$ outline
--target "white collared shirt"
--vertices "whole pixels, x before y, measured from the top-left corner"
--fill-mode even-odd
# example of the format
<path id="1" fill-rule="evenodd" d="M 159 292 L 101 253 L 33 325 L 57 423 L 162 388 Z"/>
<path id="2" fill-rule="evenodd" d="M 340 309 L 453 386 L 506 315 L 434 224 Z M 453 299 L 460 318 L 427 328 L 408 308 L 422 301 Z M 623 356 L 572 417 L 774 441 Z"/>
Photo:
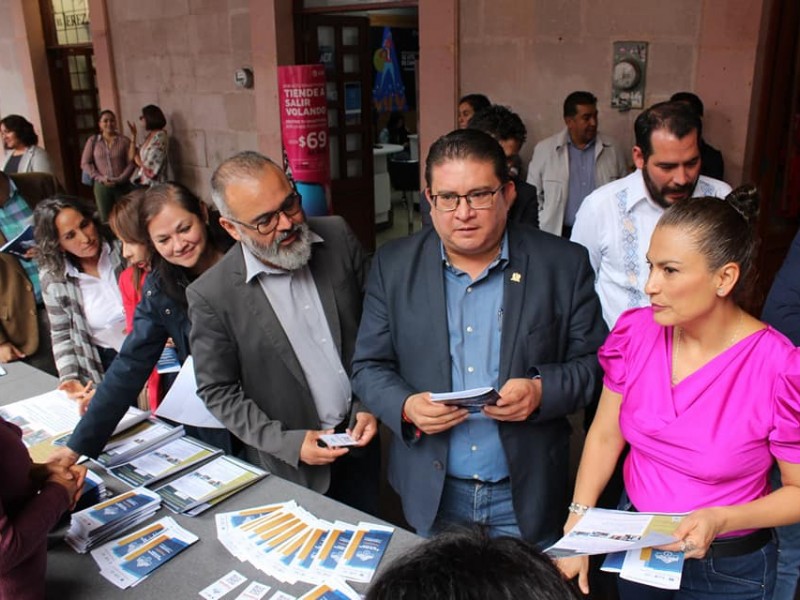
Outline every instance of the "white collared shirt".
<path id="1" fill-rule="evenodd" d="M 86 273 L 79 271 L 71 262 L 67 261 L 65 273 L 77 279 L 83 302 L 83 310 L 90 330 L 92 343 L 99 347 L 110 348 L 119 351 L 125 338 L 125 318 L 121 295 L 110 257 L 110 248 L 107 243 L 102 243 L 98 265 L 99 277 L 95 277 Z"/>
<path id="2" fill-rule="evenodd" d="M 309 264 L 294 271 L 287 271 L 266 265 L 252 254 L 245 246 L 241 245 L 245 262 L 247 283 L 256 276 L 266 297 L 273 309 L 287 337 L 304 374 L 316 407 L 322 429 L 333 428 L 344 420 L 349 413 L 352 392 L 349 377 L 345 369 L 330 330 Z M 322 238 L 313 232 L 309 232 L 312 243 L 323 242 Z"/>
<path id="3" fill-rule="evenodd" d="M 644 291 L 649 272 L 646 256 L 652 234 L 664 209 L 649 197 L 641 170 L 637 170 L 626 177 L 607 184 L 597 189 L 584 200 L 577 214 L 570 241 L 579 243 L 588 249 L 591 263 L 596 275 L 595 288 L 601 302 L 604 320 L 611 329 L 621 313 L 632 308 L 649 306 L 649 299 Z M 701 175 L 692 197 L 711 196 L 724 198 L 731 190 L 729 184 Z"/>

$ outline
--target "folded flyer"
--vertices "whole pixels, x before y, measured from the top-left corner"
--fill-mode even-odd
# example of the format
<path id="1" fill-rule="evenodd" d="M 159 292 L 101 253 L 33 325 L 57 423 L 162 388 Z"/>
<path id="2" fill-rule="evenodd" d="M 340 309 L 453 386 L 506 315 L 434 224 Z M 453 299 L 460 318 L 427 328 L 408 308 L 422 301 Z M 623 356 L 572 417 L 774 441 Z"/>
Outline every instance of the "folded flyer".
<path id="1" fill-rule="evenodd" d="M 157 512 L 161 504 L 161 499 L 158 495 L 143 487 L 139 487 L 88 508 L 72 514 L 70 527 L 64 540 L 79 553 L 84 553 L 89 549 L 142 522 Z"/>
<path id="2" fill-rule="evenodd" d="M 248 562 L 271 577 L 285 583 L 293 584 L 299 581 L 335 588 L 334 581 L 347 579 L 364 583 L 372 579 L 390 543 L 394 528 L 381 524 L 362 522 L 355 526 L 341 521 L 333 523 L 318 518 L 292 501 L 215 515 L 217 534 L 223 546 L 239 559 Z"/>
<path id="3" fill-rule="evenodd" d="M 214 500 L 223 496 L 227 497 L 265 477 L 268 473 L 264 470 L 232 457 L 223 455 L 216 458 L 206 463 L 173 481 L 155 490 L 163 498 L 165 506 L 177 513 L 185 513 L 202 504 L 210 504 Z"/>
<path id="4" fill-rule="evenodd" d="M 20 258 L 26 259 L 26 253 L 32 248 L 36 247 L 33 225 L 29 224 L 23 231 L 0 247 L 0 252 L 8 253 L 16 256 Z"/>
<path id="5" fill-rule="evenodd" d="M 110 474 L 133 487 L 152 484 L 185 470 L 199 463 L 220 455 L 222 451 L 189 437 L 183 437 L 166 443 L 138 456 L 129 462 L 114 467 L 109 470 Z"/>
<path id="6" fill-rule="evenodd" d="M 45 462 L 57 447 L 65 445 L 81 418 L 77 403 L 69 399 L 64 391 L 55 390 L 0 407 L 0 416 L 20 427 L 23 433 L 23 440 L 34 462 Z M 113 432 L 118 433 L 143 421 L 149 416 L 149 412 L 130 407 Z"/>
<path id="7" fill-rule="evenodd" d="M 200 539 L 187 530 L 181 527 L 171 518 L 167 517 L 147 526 L 124 538 L 104 545 L 91 553 L 93 557 L 100 567 L 102 576 L 123 590 L 135 585 L 148 576 L 155 570 Z"/>
<path id="8" fill-rule="evenodd" d="M 102 453 L 94 461 L 107 468 L 110 468 L 125 463 L 155 447 L 163 445 L 167 442 L 183 436 L 184 432 L 183 426 L 173 427 L 157 420 L 149 419 L 115 436 L 107 444 Z"/>
<path id="9" fill-rule="evenodd" d="M 553 559 L 584 555 L 596 555 L 664 545 L 676 542 L 673 534 L 685 514 L 646 513 L 590 508 L 572 530 L 545 551 Z"/>
<path id="10" fill-rule="evenodd" d="M 482 387 L 457 392 L 439 393 L 431 393 L 430 397 L 431 401 L 445 404 L 449 406 L 457 406 L 462 408 L 466 408 L 469 412 L 479 412 L 485 405 L 495 405 L 500 397 L 498 391 L 491 387 Z"/>

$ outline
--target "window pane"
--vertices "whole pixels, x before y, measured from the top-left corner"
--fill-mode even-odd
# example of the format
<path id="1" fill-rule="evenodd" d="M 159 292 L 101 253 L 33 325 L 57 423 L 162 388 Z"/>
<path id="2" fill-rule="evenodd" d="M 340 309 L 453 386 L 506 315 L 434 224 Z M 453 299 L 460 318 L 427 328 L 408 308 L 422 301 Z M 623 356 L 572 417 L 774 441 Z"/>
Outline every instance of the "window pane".
<path id="1" fill-rule="evenodd" d="M 360 59 L 359 55 L 355 54 L 343 54 L 343 73 L 359 73 L 360 67 Z"/>
<path id="2" fill-rule="evenodd" d="M 362 176 L 362 164 L 360 159 L 347 159 L 347 177 L 349 178 Z"/>
<path id="3" fill-rule="evenodd" d="M 346 150 L 348 152 L 361 150 L 361 133 L 347 133 L 346 136 Z"/>
<path id="4" fill-rule="evenodd" d="M 359 31 L 358 27 L 346 26 L 342 28 L 341 36 L 342 38 L 342 44 L 347 45 L 358 46 L 359 42 Z"/>

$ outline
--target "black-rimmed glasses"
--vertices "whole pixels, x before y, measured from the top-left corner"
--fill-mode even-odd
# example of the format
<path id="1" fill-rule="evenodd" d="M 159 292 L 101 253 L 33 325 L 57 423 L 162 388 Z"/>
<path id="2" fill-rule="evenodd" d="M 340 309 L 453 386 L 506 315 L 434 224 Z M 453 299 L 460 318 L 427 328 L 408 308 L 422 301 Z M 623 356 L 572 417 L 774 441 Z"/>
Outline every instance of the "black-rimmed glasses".
<path id="1" fill-rule="evenodd" d="M 302 209 L 302 198 L 300 194 L 296 192 L 292 192 L 283 202 L 278 210 L 264 214 L 255 224 L 247 223 L 228 217 L 228 220 L 255 231 L 262 235 L 266 235 L 272 233 L 277 227 L 281 213 L 290 218 L 296 216 Z"/>
<path id="2" fill-rule="evenodd" d="M 436 209 L 443 212 L 451 212 L 457 209 L 462 198 L 466 201 L 469 207 L 478 210 L 487 209 L 491 208 L 494 202 L 495 194 L 503 188 L 505 184 L 500 184 L 495 190 L 481 190 L 470 192 L 466 194 L 458 194 L 449 192 L 430 196 L 431 201 Z"/>

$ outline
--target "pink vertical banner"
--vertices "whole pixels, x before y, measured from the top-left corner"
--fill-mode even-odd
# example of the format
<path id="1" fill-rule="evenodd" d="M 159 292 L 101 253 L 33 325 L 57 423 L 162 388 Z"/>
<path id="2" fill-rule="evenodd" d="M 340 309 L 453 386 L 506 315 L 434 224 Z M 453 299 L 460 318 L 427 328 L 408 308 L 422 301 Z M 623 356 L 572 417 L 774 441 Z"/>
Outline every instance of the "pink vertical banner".
<path id="1" fill-rule="evenodd" d="M 323 64 L 311 65 L 279 66 L 278 71 L 282 138 L 285 155 L 292 176 L 298 185 L 298 190 L 303 196 L 303 206 L 307 214 L 314 215 L 328 214 L 329 210 L 330 163 L 325 73 Z"/>

